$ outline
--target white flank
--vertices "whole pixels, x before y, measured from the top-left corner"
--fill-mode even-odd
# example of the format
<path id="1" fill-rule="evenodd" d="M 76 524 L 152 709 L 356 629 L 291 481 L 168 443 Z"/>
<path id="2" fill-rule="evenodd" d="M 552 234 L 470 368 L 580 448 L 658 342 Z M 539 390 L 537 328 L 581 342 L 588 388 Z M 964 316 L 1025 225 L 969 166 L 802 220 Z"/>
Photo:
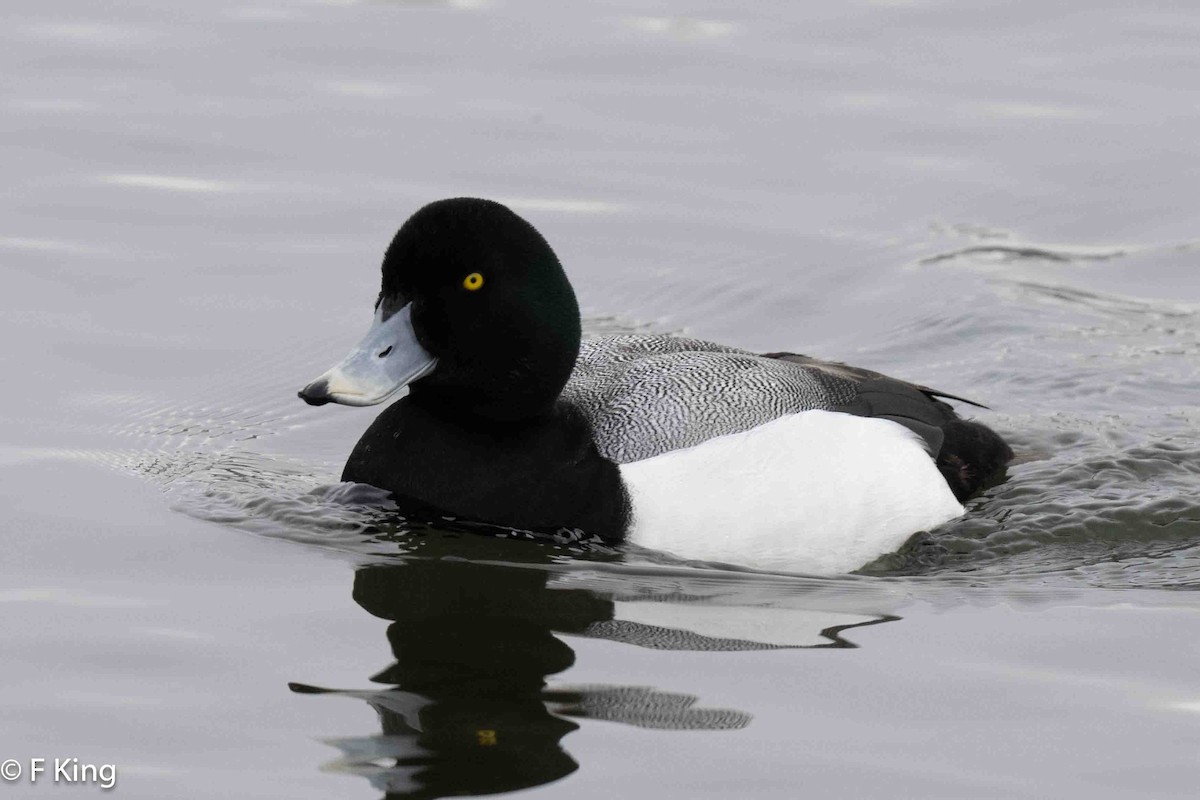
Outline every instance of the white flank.
<path id="1" fill-rule="evenodd" d="M 689 559 L 723 562 L 757 568 L 824 574 L 847 573 L 900 546 L 912 533 L 935 526 L 964 513 L 917 436 L 895 422 L 825 411 L 809 411 L 774 420 L 745 432 L 719 437 L 693 447 L 620 466 L 633 505 L 629 541 Z"/>

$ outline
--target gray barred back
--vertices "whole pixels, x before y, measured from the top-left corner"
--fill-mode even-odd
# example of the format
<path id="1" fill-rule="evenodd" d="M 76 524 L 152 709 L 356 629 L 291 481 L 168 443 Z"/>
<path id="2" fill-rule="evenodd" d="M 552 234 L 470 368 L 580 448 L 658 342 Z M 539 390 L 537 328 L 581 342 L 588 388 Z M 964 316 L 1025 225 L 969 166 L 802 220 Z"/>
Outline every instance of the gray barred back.
<path id="1" fill-rule="evenodd" d="M 631 334 L 584 340 L 572 375 L 562 393 L 562 399 L 578 408 L 590 422 L 600 454 L 618 463 L 629 463 L 698 444 L 715 437 L 747 430 L 785 415 L 846 404 L 856 398 L 855 382 L 805 366 L 699 340 L 658 335 Z"/>

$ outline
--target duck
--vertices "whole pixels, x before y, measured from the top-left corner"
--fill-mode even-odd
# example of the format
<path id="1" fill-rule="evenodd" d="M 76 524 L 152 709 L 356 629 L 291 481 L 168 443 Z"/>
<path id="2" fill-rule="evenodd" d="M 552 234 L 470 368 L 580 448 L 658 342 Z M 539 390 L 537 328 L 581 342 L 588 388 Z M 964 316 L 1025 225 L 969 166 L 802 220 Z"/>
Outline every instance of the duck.
<path id="1" fill-rule="evenodd" d="M 433 520 L 448 518 L 516 531 L 571 533 L 617 546 L 631 545 L 685 560 L 820 575 L 847 573 L 895 550 L 911 537 L 965 514 L 964 503 L 1000 476 L 1014 453 L 996 431 L 958 415 L 949 402 L 977 403 L 865 369 L 789 352 L 758 353 L 688 337 L 640 333 L 583 338 L 579 302 L 553 248 L 533 225 L 498 201 L 463 197 L 435 201 L 417 210 L 398 230 L 383 256 L 380 290 L 368 332 L 344 359 L 298 392 L 309 405 L 372 406 L 402 395 L 375 418 L 349 454 L 341 480 L 371 485 L 389 493 L 403 515 Z"/>

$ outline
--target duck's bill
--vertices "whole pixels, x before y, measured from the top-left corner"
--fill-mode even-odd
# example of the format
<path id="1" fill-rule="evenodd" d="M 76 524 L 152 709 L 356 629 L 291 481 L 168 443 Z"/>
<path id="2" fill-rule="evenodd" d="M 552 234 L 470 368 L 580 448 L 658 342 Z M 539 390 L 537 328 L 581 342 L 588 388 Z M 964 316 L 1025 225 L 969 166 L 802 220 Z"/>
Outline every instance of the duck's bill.
<path id="1" fill-rule="evenodd" d="M 411 383 L 430 373 L 436 365 L 436 359 L 418 343 L 411 321 L 411 306 L 407 305 L 384 319 L 382 303 L 367 334 L 346 358 L 301 390 L 298 395 L 311 405 L 322 405 L 330 402 L 353 406 L 367 406 L 383 402 Z"/>

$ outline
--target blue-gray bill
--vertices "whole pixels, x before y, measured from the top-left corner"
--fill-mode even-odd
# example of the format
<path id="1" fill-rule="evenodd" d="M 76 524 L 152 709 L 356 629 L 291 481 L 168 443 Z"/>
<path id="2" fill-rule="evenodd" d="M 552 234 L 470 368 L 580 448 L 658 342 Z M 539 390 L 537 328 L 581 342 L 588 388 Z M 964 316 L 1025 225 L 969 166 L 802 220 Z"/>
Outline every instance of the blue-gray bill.
<path id="1" fill-rule="evenodd" d="M 368 406 L 383 402 L 411 383 L 430 373 L 438 360 L 422 347 L 416 338 L 411 319 L 411 305 L 406 305 L 386 318 L 381 304 L 366 335 L 342 361 L 300 390 L 299 396 L 311 405 L 321 405 L 332 402 L 352 406 Z"/>

